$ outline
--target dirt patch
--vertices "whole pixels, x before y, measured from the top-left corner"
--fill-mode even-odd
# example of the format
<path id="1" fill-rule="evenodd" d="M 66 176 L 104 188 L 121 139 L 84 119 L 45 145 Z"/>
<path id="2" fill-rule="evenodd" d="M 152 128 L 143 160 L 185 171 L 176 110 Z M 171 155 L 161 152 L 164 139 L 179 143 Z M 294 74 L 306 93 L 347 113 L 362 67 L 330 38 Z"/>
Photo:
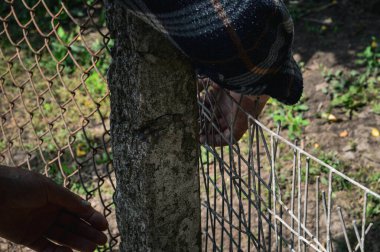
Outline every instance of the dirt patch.
<path id="1" fill-rule="evenodd" d="M 316 116 L 317 113 L 328 109 L 330 101 L 329 97 L 320 90 L 327 84 L 323 77 L 321 67 L 323 66 L 329 69 L 348 71 L 361 69 L 355 62 L 357 53 L 361 52 L 370 42 L 373 36 L 380 38 L 380 17 L 363 9 L 364 5 L 360 5 L 350 1 L 341 1 L 337 4 L 323 11 L 314 13 L 296 22 L 296 34 L 294 51 L 298 60 L 305 62 L 305 69 L 304 73 L 305 89 L 304 95 L 307 101 L 306 102 L 310 109 L 305 115 L 311 122 L 305 129 L 304 134 L 306 141 L 311 144 L 318 144 L 322 150 L 339 153 L 339 158 L 350 163 L 353 170 L 368 167 L 377 167 L 377 172 L 380 172 L 380 156 L 379 152 L 380 138 L 376 138 L 371 135 L 371 129 L 380 126 L 380 116 L 372 112 L 367 105 L 355 113 L 351 120 L 342 109 L 335 108 L 330 112 L 336 116 L 339 122 L 329 122 Z M 321 32 L 321 24 L 310 22 L 306 20 L 333 20 L 333 25 L 329 26 L 325 32 Z M 347 131 L 347 136 L 341 138 L 340 134 L 343 131 Z"/>
<path id="2" fill-rule="evenodd" d="M 303 72 L 305 84 L 304 99 L 309 108 L 304 114 L 304 118 L 309 120 L 309 125 L 303 129 L 302 135 L 305 150 L 328 162 L 339 170 L 376 192 L 380 190 L 377 174 L 380 174 L 380 137 L 373 136 L 372 129 L 380 127 L 380 116 L 373 112 L 369 104 L 361 107 L 350 115 L 343 108 L 331 107 L 331 97 L 322 91 L 329 86 L 323 75 L 323 69 L 334 70 L 341 70 L 348 73 L 352 70 L 363 71 L 362 67 L 356 64 L 357 54 L 365 49 L 371 42 L 372 37 L 380 38 L 380 18 L 373 13 L 369 13 L 360 3 L 352 1 L 340 1 L 334 5 L 329 1 L 306 1 L 302 3 L 311 7 L 306 9 L 307 15 L 301 14 L 296 20 L 294 50 L 296 60 L 303 63 Z M 251 189 L 257 188 L 249 178 L 249 166 L 236 159 L 230 161 L 225 151 L 224 167 L 220 165 L 221 161 L 203 168 L 210 181 L 203 182 L 207 185 L 202 194 L 202 200 L 205 204 L 202 210 L 203 223 L 209 222 L 209 226 L 203 226 L 203 231 L 210 236 L 203 236 L 203 249 L 207 250 L 214 246 L 224 250 L 240 248 L 244 251 L 256 251 L 253 240 L 261 235 L 258 229 L 260 219 L 254 206 L 255 200 L 253 194 L 249 197 L 243 194 L 250 192 L 248 184 L 251 184 Z M 363 194 L 357 190 L 343 179 L 334 176 L 332 200 L 331 229 L 334 251 L 347 251 L 338 212 L 336 206 L 340 206 L 347 225 L 352 248 L 358 244 L 352 226 L 352 220 L 357 220 L 360 224 L 363 201 Z M 325 246 L 327 230 L 326 225 L 327 219 L 322 202 L 322 191 L 327 195 L 326 181 L 328 177 L 326 172 L 319 174 L 321 167 L 316 164 L 311 164 L 314 173 L 310 175 L 309 195 L 306 226 L 315 236 L 316 228 L 316 200 L 315 177 L 320 176 L 321 187 L 319 193 L 319 241 Z M 281 166 L 277 168 L 285 205 L 290 208 L 291 197 L 292 155 L 288 150 L 281 150 Z M 368 235 L 366 246 L 367 251 L 380 251 L 375 237 L 378 229 L 378 201 L 367 203 L 368 223 L 373 221 L 374 225 Z M 274 111 L 267 108 L 260 120 L 275 130 L 271 113 Z M 266 252 L 271 241 L 274 245 L 275 239 L 268 240 L 268 224 L 264 224 L 262 243 L 266 242 Z M 240 144 L 240 150 L 248 160 L 249 149 L 244 139 Z M 261 163 L 264 168 L 261 175 L 264 181 L 269 181 L 268 163 Z M 327 120 L 321 117 L 322 112 L 334 115 L 335 120 Z M 291 226 L 291 219 L 284 209 L 283 220 Z M 301 194 L 306 193 L 304 180 L 301 184 Z M 263 205 L 268 203 L 269 198 L 265 197 L 262 201 Z M 290 232 L 284 231 L 284 237 L 291 237 Z M 248 224 L 252 229 L 252 235 L 246 229 Z M 289 133 L 285 129 L 281 134 L 285 136 Z M 260 152 L 260 156 L 265 159 L 265 152 Z M 209 190 L 209 200 L 204 193 Z M 216 212 L 207 211 L 207 207 Z M 297 196 L 293 200 L 297 203 Z M 213 214 L 218 217 L 212 219 Z M 257 164 L 253 169 L 257 169 Z"/>

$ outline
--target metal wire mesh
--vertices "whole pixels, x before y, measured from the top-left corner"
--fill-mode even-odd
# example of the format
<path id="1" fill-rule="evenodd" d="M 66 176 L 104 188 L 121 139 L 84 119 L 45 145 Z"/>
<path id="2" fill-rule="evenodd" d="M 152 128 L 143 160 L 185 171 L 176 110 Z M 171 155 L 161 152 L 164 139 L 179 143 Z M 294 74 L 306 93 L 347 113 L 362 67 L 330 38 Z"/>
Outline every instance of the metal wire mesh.
<path id="1" fill-rule="evenodd" d="M 237 101 L 224 90 L 219 90 L 228 96 L 231 104 L 235 103 L 239 113 L 243 114 L 248 118 L 247 123 L 248 131 L 239 143 L 234 144 L 233 138 L 224 140 L 229 144 L 225 147 L 217 147 L 206 143 L 221 136 L 222 123 L 229 125 L 231 132 L 236 125 L 236 118 L 220 117 L 224 109 L 212 89 L 210 82 L 204 82 L 198 101 L 200 112 L 201 129 L 209 132 L 207 141 L 200 149 L 201 184 L 203 247 L 203 251 L 349 251 L 365 251 L 366 235 L 370 234 L 374 223 L 366 208 L 371 204 L 378 204 L 380 196 L 342 173 L 306 152 L 302 148 L 280 136 L 280 127 L 274 132 L 255 119 L 240 106 L 241 101 Z M 355 205 L 347 205 L 345 198 L 351 198 Z M 219 116 L 222 120 L 215 120 Z"/>
<path id="2" fill-rule="evenodd" d="M 0 163 L 38 171 L 90 200 L 95 207 L 104 213 L 110 223 L 109 242 L 101 251 L 117 251 L 118 233 L 112 198 L 115 188 L 115 183 L 110 146 L 109 123 L 109 94 L 106 84 L 105 73 L 110 59 L 109 48 L 112 44 L 105 23 L 102 0 L 60 1 L 27 0 L 4 0 L 0 4 Z M 366 208 L 370 203 L 380 199 L 378 195 L 284 139 L 279 134 L 268 129 L 237 104 L 239 111 L 246 116 L 248 130 L 240 143 L 234 143 L 233 139 L 225 139 L 228 147 L 220 148 L 207 143 L 199 147 L 200 155 L 199 165 L 201 185 L 203 246 L 203 251 L 332 251 L 337 239 L 345 241 L 346 247 L 340 251 L 364 251 L 365 235 L 370 233 L 372 225 L 368 218 Z M 214 119 L 222 108 L 215 102 L 205 104 L 205 97 L 211 99 L 209 82 L 202 82 L 205 90 L 199 92 L 200 128 L 210 132 L 209 138 L 217 137 L 220 126 Z M 343 197 L 355 197 L 357 206 L 345 206 L 342 201 Z M 0 242 L 0 250 L 18 250 L 14 245 Z M 226 123 L 232 127 L 234 122 L 226 119 Z M 233 103 L 240 104 L 232 99 Z"/>
<path id="3" fill-rule="evenodd" d="M 81 1 L 8 0 L 0 2 L 0 164 L 19 166 L 38 171 L 86 198 L 100 211 L 104 213 L 111 225 L 108 231 L 109 241 L 102 251 L 111 250 L 116 247 L 118 236 L 112 199 L 115 188 L 114 175 L 111 164 L 109 125 L 109 94 L 106 84 L 105 76 L 109 61 L 109 47 L 111 43 L 106 27 L 102 1 L 97 0 Z M 0 250 L 16 249 L 13 245 L 2 243 Z"/>

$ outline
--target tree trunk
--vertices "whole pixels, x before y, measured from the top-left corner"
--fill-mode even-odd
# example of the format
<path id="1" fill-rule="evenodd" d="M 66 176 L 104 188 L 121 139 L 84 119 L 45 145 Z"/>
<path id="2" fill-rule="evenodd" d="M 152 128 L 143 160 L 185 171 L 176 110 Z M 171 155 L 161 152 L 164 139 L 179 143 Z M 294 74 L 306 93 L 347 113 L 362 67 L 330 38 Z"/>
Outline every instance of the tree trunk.
<path id="1" fill-rule="evenodd" d="M 160 34 L 134 17 L 128 14 L 114 1 L 106 1 L 108 25 L 115 43 L 112 53 L 113 60 L 108 73 L 108 81 L 111 94 L 111 131 L 113 154 L 113 163 L 117 179 L 117 190 L 115 198 L 118 225 L 121 235 L 120 251 L 199 251 L 201 247 L 199 187 L 199 181 L 197 165 L 197 117 L 196 92 L 194 72 L 189 62 Z"/>

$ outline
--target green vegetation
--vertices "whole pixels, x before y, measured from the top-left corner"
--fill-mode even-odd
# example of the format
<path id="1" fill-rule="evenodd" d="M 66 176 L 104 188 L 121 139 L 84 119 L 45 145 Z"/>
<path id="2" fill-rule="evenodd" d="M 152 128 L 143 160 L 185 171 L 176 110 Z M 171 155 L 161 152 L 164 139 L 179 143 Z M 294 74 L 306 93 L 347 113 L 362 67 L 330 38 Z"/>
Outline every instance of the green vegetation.
<path id="1" fill-rule="evenodd" d="M 370 76 L 376 76 L 379 74 L 380 66 L 380 51 L 379 46 L 377 42 L 377 38 L 372 36 L 372 40 L 370 45 L 365 48 L 363 52 L 357 54 L 358 58 L 356 62 L 359 66 L 361 66 L 365 67 L 366 71 L 366 73 Z"/>
<path id="2" fill-rule="evenodd" d="M 380 215 L 380 200 L 370 195 L 368 197 L 368 202 L 366 212 L 367 217 L 371 217 L 378 216 Z"/>
<path id="3" fill-rule="evenodd" d="M 380 113 L 380 107 L 378 100 L 380 94 L 379 87 L 380 75 L 379 77 L 380 61 L 380 52 L 376 42 L 376 38 L 372 38 L 371 44 L 362 52 L 357 55 L 357 60 L 356 62 L 362 69 L 358 71 L 354 70 L 347 73 L 342 70 L 338 70 L 334 72 L 323 67 L 323 75 L 326 81 L 330 85 L 324 90 L 324 93 L 330 96 L 331 100 L 329 111 L 333 108 L 342 108 L 351 119 L 354 112 L 367 105 L 370 104 L 374 113 Z"/>
<path id="4" fill-rule="evenodd" d="M 14 99 L 21 91 L 23 102 L 16 100 L 18 108 L 13 112 L 19 124 L 23 124 L 33 110 L 31 125 L 24 130 L 24 141 L 23 146 L 29 149 L 35 148 L 38 141 L 42 139 L 42 146 L 45 151 L 56 154 L 57 149 L 63 146 L 75 136 L 77 145 L 85 146 L 80 140 L 80 135 L 72 136 L 71 132 L 80 126 L 85 116 L 92 114 L 93 121 L 99 121 L 100 113 L 92 113 L 99 107 L 98 102 L 106 103 L 100 109 L 104 119 L 109 118 L 109 99 L 103 100 L 108 91 L 104 77 L 110 62 L 110 58 L 100 35 L 96 30 L 90 33 L 81 31 L 79 26 L 74 25 L 64 10 L 55 21 L 54 25 L 58 25 L 55 32 L 47 39 L 42 38 L 32 25 L 29 35 L 31 46 L 21 42 L 19 50 L 20 58 L 12 56 L 17 52 L 15 48 L 6 37 L 0 40 L 0 75 L 5 76 L 4 89 L 8 100 Z M 52 29 L 51 18 L 40 3 L 34 14 L 38 14 L 39 28 L 44 31 Z M 31 13 L 26 9 L 21 1 L 16 1 L 13 7 L 16 9 L 20 23 L 29 22 Z M 83 13 L 83 8 L 78 8 L 78 2 L 68 3 L 72 15 L 78 18 L 84 18 L 87 14 Z M 23 31 L 14 20 L 9 22 L 8 28 L 17 41 L 17 34 Z M 0 99 L 0 112 L 4 112 L 9 106 L 7 99 Z M 30 47 L 39 48 L 46 42 L 49 50 L 45 48 L 37 55 L 31 51 Z M 0 13 L 4 15 L 9 12 L 10 5 L 2 2 Z M 21 88 L 20 86 L 28 77 L 28 73 L 32 74 L 32 83 L 28 83 Z M 6 134 L 10 135 L 17 134 L 16 128 L 10 126 Z M 51 10 L 53 13 L 59 11 L 59 5 L 54 5 Z M 1 142 L 0 151 L 6 148 L 7 143 Z M 97 21 L 104 25 L 103 13 Z M 8 70 L 15 78 L 14 82 L 9 79 Z M 37 1 L 26 1 L 25 4 L 32 4 Z M 62 117 L 57 121 L 56 117 L 62 113 Z M 86 47 L 92 49 L 91 54 Z M 40 97 L 38 102 L 37 93 Z M 79 32 L 83 36 L 78 36 Z M 19 144 L 15 142 L 13 146 Z"/>
<path id="5" fill-rule="evenodd" d="M 317 157 L 322 161 L 331 166 L 337 170 L 343 173 L 347 173 L 345 172 L 349 170 L 349 165 L 340 160 L 338 155 L 336 153 L 332 152 L 327 152 L 317 151 Z M 332 177 L 333 181 L 333 186 L 335 190 L 339 190 L 340 191 L 344 190 L 348 190 L 352 188 L 352 184 L 351 183 L 340 176 L 334 176 Z M 325 185 L 328 185 L 328 178 L 329 170 L 323 166 L 317 166 L 319 167 L 314 167 L 310 169 L 310 174 L 316 176 L 324 174 L 324 175 L 320 177 L 321 179 L 321 183 Z"/>
<path id="6" fill-rule="evenodd" d="M 34 16 L 38 29 L 33 24 L 29 25 L 27 34 L 28 42 L 22 41 L 16 49 L 4 32 L 0 36 L 0 75 L 3 79 L 0 95 L 0 115 L 5 114 L 0 143 L 0 153 L 10 147 L 15 155 L 29 152 L 37 165 L 33 165 L 39 172 L 43 171 L 44 164 L 59 157 L 60 162 L 57 161 L 47 166 L 47 175 L 60 185 L 66 182 L 68 187 L 75 192 L 84 195 L 93 190 L 97 185 L 80 181 L 78 177 L 79 161 L 82 171 L 88 176 L 94 176 L 94 167 L 104 174 L 112 157 L 107 154 L 108 141 L 102 121 L 109 128 L 109 99 L 104 99 L 108 94 L 105 76 L 111 60 L 106 47 L 112 46 L 112 40 L 106 43 L 97 29 L 105 26 L 104 12 L 98 4 L 91 10 L 95 24 L 86 21 L 86 27 L 73 24 L 72 16 L 79 23 L 83 23 L 88 17 L 82 1 L 66 1 L 65 5 L 70 11 L 71 17 L 67 14 L 65 10 L 61 11 L 62 6 L 53 1 L 38 5 L 31 13 L 24 5 L 34 6 L 38 1 L 34 0 L 25 0 L 12 2 L 18 21 L 12 16 L 7 19 L 7 29 L 12 39 L 18 43 L 24 35 L 19 23 L 26 25 Z M 10 12 L 11 4 L 3 1 L 0 5 L 0 16 L 3 17 Z M 53 20 L 44 6 L 47 6 L 52 13 L 61 13 Z M 24 126 L 20 135 L 15 123 Z M 51 35 L 44 38 L 40 32 Z M 6 112 L 12 107 L 12 115 Z M 9 142 L 4 139 L 14 139 Z"/>
<path id="7" fill-rule="evenodd" d="M 305 104 L 305 100 L 303 100 L 297 104 L 292 106 L 286 106 L 275 100 L 271 99 L 268 103 L 267 108 L 267 113 L 275 122 L 280 123 L 283 128 L 288 130 L 288 137 L 292 140 L 298 139 L 302 136 L 303 128 L 308 125 L 309 125 L 310 121 L 304 118 L 304 112 L 308 111 L 309 107 Z"/>

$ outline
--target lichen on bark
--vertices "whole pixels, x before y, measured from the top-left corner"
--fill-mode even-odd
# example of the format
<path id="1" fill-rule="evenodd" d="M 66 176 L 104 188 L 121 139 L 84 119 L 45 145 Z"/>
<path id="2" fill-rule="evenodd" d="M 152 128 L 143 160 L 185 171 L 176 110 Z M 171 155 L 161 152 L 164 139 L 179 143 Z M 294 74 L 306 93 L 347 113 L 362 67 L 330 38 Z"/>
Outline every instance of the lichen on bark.
<path id="1" fill-rule="evenodd" d="M 200 251 L 201 245 L 200 230 L 199 179 L 197 165 L 197 115 L 195 76 L 190 63 L 159 33 L 129 14 L 115 1 L 106 1 L 108 27 L 115 42 L 112 52 L 113 59 L 108 74 L 108 81 L 111 94 L 111 131 L 114 165 L 117 181 L 117 190 L 115 198 L 118 225 L 122 239 L 120 251 Z"/>

